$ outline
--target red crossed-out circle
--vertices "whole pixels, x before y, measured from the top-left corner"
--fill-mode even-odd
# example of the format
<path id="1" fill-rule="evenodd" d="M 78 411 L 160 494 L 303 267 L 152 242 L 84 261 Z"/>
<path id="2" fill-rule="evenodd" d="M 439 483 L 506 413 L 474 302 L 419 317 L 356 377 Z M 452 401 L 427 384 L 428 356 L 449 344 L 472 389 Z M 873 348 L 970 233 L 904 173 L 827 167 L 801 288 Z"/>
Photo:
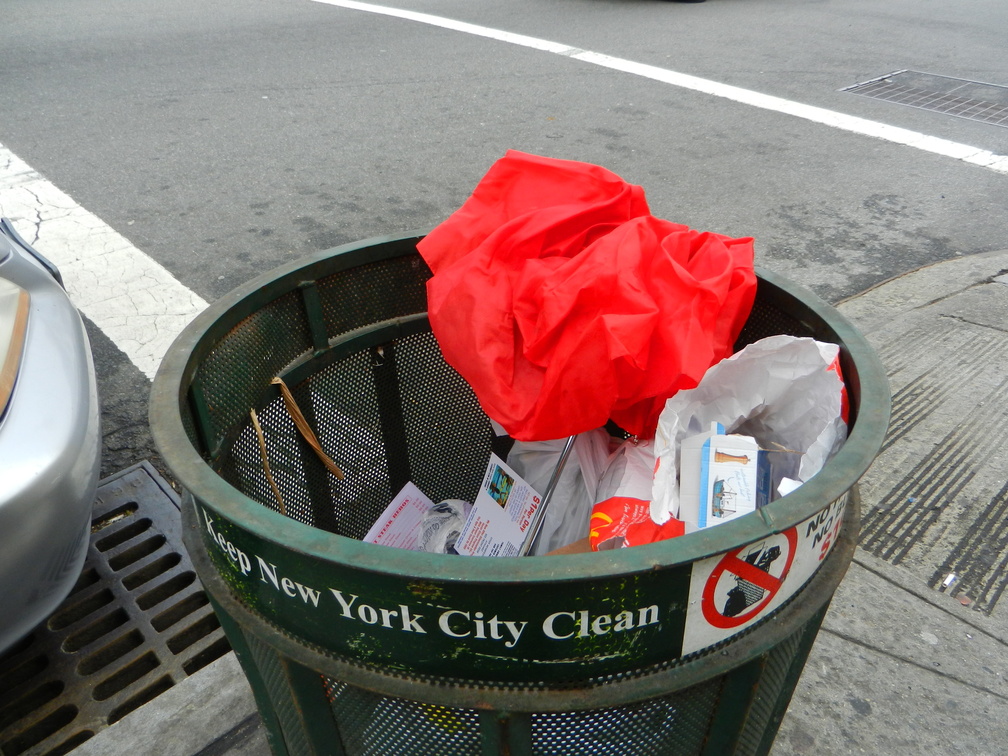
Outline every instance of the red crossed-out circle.
<path id="1" fill-rule="evenodd" d="M 720 629 L 734 629 L 746 623 L 758 614 L 779 591 L 791 567 L 797 547 L 797 528 L 791 528 L 783 533 L 787 540 L 788 551 L 779 575 L 775 575 L 765 572 L 739 557 L 741 551 L 753 545 L 747 544 L 727 553 L 715 567 L 708 578 L 702 594 L 701 606 L 704 617 L 710 625 Z M 715 590 L 725 573 L 745 580 L 764 590 L 765 594 L 761 599 L 738 614 L 730 617 L 723 614 L 715 605 Z"/>

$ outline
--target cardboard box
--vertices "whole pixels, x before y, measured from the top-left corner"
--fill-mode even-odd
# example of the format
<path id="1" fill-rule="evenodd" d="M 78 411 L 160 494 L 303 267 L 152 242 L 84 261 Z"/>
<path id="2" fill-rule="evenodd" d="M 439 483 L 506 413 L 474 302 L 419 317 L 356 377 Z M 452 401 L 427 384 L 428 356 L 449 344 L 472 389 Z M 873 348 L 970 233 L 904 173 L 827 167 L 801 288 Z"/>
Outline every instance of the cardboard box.
<path id="1" fill-rule="evenodd" d="M 546 556 L 557 555 L 587 553 L 592 553 L 589 538 L 585 537 L 567 545 L 553 550 L 547 553 Z"/>
<path id="2" fill-rule="evenodd" d="M 771 463 L 768 455 L 751 436 L 725 435 L 723 426 L 714 423 L 710 431 L 683 440 L 680 453 L 680 519 L 703 528 L 729 521 L 754 511 L 771 500 Z"/>

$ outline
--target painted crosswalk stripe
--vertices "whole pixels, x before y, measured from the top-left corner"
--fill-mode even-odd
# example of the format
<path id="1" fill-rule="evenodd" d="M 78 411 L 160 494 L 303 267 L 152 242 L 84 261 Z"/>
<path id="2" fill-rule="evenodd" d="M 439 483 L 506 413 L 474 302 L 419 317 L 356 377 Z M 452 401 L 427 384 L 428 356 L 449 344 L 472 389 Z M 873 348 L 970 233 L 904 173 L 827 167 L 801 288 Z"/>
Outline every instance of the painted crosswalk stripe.
<path id="1" fill-rule="evenodd" d="M 0 214 L 10 219 L 18 233 L 60 269 L 69 295 L 80 311 L 108 336 L 148 378 L 152 378 L 172 341 L 191 320 L 208 305 L 205 301 L 178 281 L 172 274 L 93 214 L 87 211 L 0 143 Z"/>

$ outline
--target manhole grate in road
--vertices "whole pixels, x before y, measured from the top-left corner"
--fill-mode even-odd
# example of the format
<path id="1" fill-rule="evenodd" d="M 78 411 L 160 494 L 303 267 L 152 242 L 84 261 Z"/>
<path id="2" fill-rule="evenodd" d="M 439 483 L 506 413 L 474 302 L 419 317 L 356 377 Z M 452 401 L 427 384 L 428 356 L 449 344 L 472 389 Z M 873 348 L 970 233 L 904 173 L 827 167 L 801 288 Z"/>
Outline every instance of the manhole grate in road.
<path id="1" fill-rule="evenodd" d="M 91 537 L 84 569 L 70 596 L 44 624 L 0 658 L 0 755 L 5 756 L 54 756 L 64 754 L 230 650 L 182 544 L 177 496 L 146 461 L 101 482 L 93 512 Z"/>
<path id="2" fill-rule="evenodd" d="M 903 70 L 845 88 L 841 90 L 861 95 L 1004 127 L 1008 127 L 1008 87 L 971 81 L 957 78 Z"/>

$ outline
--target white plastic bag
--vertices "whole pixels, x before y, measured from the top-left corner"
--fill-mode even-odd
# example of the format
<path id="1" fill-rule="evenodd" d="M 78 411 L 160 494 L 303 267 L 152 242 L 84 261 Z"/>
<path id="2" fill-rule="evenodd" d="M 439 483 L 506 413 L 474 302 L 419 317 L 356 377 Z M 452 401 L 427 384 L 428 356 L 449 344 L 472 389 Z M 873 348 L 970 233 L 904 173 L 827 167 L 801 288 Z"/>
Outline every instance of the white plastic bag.
<path id="1" fill-rule="evenodd" d="M 653 442 L 627 439 L 612 454 L 599 482 L 591 518 L 590 544 L 592 549 L 598 551 L 646 544 L 684 534 L 682 524 L 670 518 L 662 525 L 655 523 L 650 515 L 650 509 L 655 461 Z"/>
<path id="2" fill-rule="evenodd" d="M 588 525 L 599 479 L 608 459 L 610 438 L 604 427 L 577 435 L 573 448 L 546 509 L 539 536 L 531 554 L 542 555 L 588 536 Z M 516 441 L 508 456 L 507 463 L 535 490 L 545 493 L 567 439 L 530 442 Z"/>
<path id="3" fill-rule="evenodd" d="M 627 439 L 620 444 L 607 459 L 605 468 L 600 479 L 594 502 L 598 503 L 615 497 L 640 499 L 648 502 L 651 498 L 652 480 L 655 457 L 653 443 L 649 441 L 638 441 L 634 439 Z"/>
<path id="4" fill-rule="evenodd" d="M 678 469 L 680 444 L 683 438 L 704 432 L 714 422 L 720 422 L 728 432 L 752 436 L 764 447 L 775 447 L 799 452 L 802 456 L 798 475 L 802 482 L 809 480 L 842 445 L 846 438 L 846 392 L 839 372 L 838 345 L 782 335 L 759 340 L 710 368 L 696 388 L 679 392 L 667 401 L 658 423 L 655 442 L 656 466 L 652 492 L 651 517 L 659 524 L 679 515 Z"/>

